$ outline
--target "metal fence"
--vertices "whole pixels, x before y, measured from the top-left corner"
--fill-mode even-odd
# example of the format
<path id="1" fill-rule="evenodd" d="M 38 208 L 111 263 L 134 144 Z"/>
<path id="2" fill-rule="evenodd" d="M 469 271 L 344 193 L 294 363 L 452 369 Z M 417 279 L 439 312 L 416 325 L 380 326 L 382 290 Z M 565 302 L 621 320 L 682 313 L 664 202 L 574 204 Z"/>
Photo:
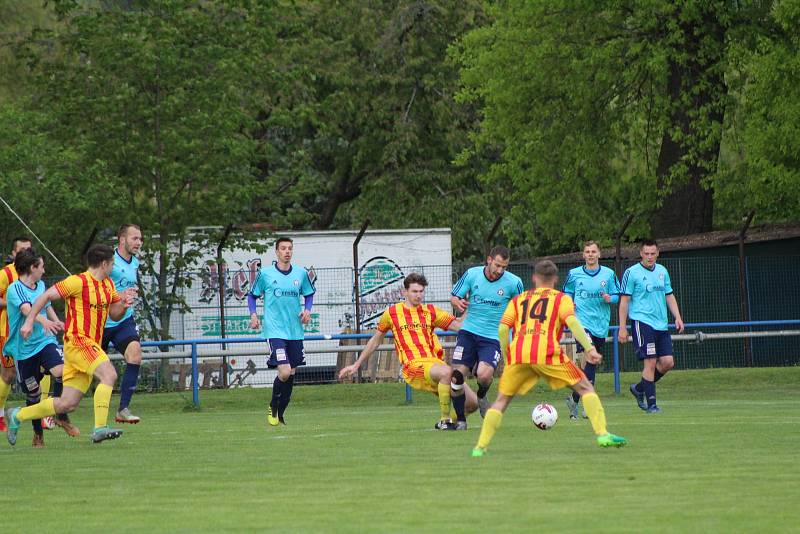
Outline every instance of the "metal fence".
<path id="1" fill-rule="evenodd" d="M 420 272 L 428 278 L 427 301 L 450 311 L 449 296 L 452 286 L 470 265 L 398 266 L 389 262 L 373 264 L 359 274 L 360 318 L 356 321 L 353 269 L 314 269 L 316 292 L 311 322 L 306 328 L 307 366 L 298 369 L 297 382 L 321 383 L 334 381 L 337 368 L 352 361 L 358 354 L 347 346 L 362 343 L 346 336 L 355 332 L 358 321 L 363 332 L 372 332 L 385 307 L 401 299 L 402 280 L 409 272 Z M 186 304 L 186 311 L 174 311 L 170 319 L 169 338 L 188 340 L 210 340 L 222 337 L 247 339 L 221 352 L 221 347 L 200 351 L 198 365 L 203 387 L 265 386 L 273 383 L 275 372 L 266 368 L 267 346 L 257 332 L 250 330 L 246 296 L 256 275 L 255 269 L 225 272 L 222 277 L 212 267 L 202 272 L 193 273 L 191 286 L 177 292 Z M 739 263 L 736 257 L 665 259 L 659 262 L 667 268 L 685 323 L 725 323 L 735 321 L 799 320 L 800 284 L 797 280 L 798 257 L 748 257 L 743 275 L 749 315 L 743 317 L 739 286 Z M 676 369 L 748 366 L 783 366 L 800 364 L 800 352 L 795 339 L 777 336 L 770 337 L 715 339 L 713 343 L 699 343 L 692 338 L 675 341 Z M 141 387 L 145 389 L 181 389 L 189 386 L 191 369 L 185 355 L 150 363 L 142 371 Z M 377 353 L 364 375 L 368 380 L 397 380 L 399 370 L 391 350 Z M 147 311 L 159 309 L 152 280 L 142 280 L 149 306 L 138 305 L 137 320 L 146 340 L 152 339 Z M 637 370 L 639 366 L 630 344 L 620 346 L 619 365 L 622 370 Z M 508 270 L 521 277 L 527 288 L 531 285 L 531 265 L 511 264 Z M 766 331 L 769 326 L 714 327 L 713 333 Z M 575 264 L 559 265 L 561 280 Z M 600 371 L 612 371 L 611 358 L 607 357 Z M 617 324 L 615 306 L 612 312 L 612 324 Z M 147 351 L 159 351 L 165 348 L 152 346 Z M 344 339 L 330 339 L 341 334 L 345 334 Z M 224 329 L 220 319 L 224 313 Z"/>

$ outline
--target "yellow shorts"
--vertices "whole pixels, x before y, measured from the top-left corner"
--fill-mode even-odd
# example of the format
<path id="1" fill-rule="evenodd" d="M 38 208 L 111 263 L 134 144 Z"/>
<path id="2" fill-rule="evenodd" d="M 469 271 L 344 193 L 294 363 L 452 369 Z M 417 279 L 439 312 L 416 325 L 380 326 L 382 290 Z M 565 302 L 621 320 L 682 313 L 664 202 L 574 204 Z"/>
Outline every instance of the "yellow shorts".
<path id="1" fill-rule="evenodd" d="M 568 360 L 559 364 L 514 364 L 506 366 L 503 371 L 498 388 L 499 392 L 506 396 L 524 395 L 533 388 L 541 377 L 545 378 L 553 390 L 574 385 L 586 377 L 583 371 Z"/>
<path id="2" fill-rule="evenodd" d="M 15 367 L 14 360 L 12 357 L 3 355 L 3 349 L 7 338 L 0 337 L 0 364 L 3 368 L 12 369 Z"/>
<path id="3" fill-rule="evenodd" d="M 97 343 L 90 339 L 83 337 L 76 337 L 64 344 L 63 386 L 77 389 L 85 393 L 91 384 L 95 370 L 102 363 L 109 360 L 108 356 Z"/>
<path id="4" fill-rule="evenodd" d="M 432 380 L 430 376 L 430 370 L 435 365 L 446 365 L 444 361 L 437 358 L 424 358 L 420 359 L 415 359 L 403 366 L 402 372 L 405 380 L 413 389 L 438 393 L 438 388 L 437 383 Z"/>

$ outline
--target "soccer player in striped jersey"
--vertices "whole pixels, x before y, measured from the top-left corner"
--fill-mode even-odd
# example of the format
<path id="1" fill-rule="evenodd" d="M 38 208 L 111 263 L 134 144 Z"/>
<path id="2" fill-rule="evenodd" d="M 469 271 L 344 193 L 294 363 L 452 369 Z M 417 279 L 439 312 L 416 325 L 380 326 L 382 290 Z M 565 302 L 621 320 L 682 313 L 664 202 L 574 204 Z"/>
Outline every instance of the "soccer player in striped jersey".
<path id="1" fill-rule="evenodd" d="M 69 413 L 75 409 L 95 378 L 99 381 L 94 393 L 94 430 L 90 439 L 95 443 L 117 438 L 122 434 L 122 430 L 110 429 L 107 425 L 109 407 L 113 386 L 117 377 L 116 371 L 100 345 L 107 316 L 118 320 L 123 317 L 125 311 L 133 302 L 136 291 L 130 288 L 119 295 L 109 277 L 114 265 L 114 250 L 107 245 L 95 244 L 87 252 L 88 270 L 82 273 L 70 276 L 46 290 L 33 304 L 28 316 L 20 329 L 20 334 L 27 340 L 33 332 L 34 320 L 49 302 L 65 299 L 66 319 L 64 334 L 64 353 L 63 392 L 60 398 L 49 398 L 34 405 L 11 410 L 8 420 L 8 441 L 14 443 L 21 421 L 33 420 L 56 414 Z"/>
<path id="2" fill-rule="evenodd" d="M 640 246 L 641 261 L 626 270 L 621 283 L 621 298 L 619 306 L 619 324 L 618 339 L 622 344 L 628 341 L 626 322 L 629 315 L 632 321 L 633 341 L 636 355 L 643 363 L 642 377 L 639 383 L 630 386 L 630 390 L 640 408 L 649 413 L 661 413 L 656 401 L 656 384 L 674 365 L 673 347 L 668 329 L 667 307 L 673 315 L 678 332 L 683 332 L 684 325 L 666 268 L 656 262 L 659 252 L 657 243 L 653 240 L 646 240 Z"/>
<path id="3" fill-rule="evenodd" d="M 6 305 L 6 294 L 8 287 L 19 278 L 13 261 L 18 253 L 22 250 L 31 248 L 32 244 L 30 238 L 22 236 L 14 238 L 12 242 L 12 250 L 9 259 L 13 262 L 0 269 L 0 432 L 5 432 L 7 428 L 4 413 L 5 402 L 9 394 L 16 375 L 16 371 L 13 358 L 4 356 L 3 347 L 10 334 Z"/>
<path id="4" fill-rule="evenodd" d="M 435 428 L 441 430 L 466 430 L 466 422 L 454 423 L 451 419 L 451 390 L 454 395 L 467 397 L 462 405 L 467 413 L 474 412 L 478 408 L 476 395 L 462 379 L 460 383 L 456 383 L 451 367 L 444 362 L 442 348 L 435 333 L 435 328 L 453 331 L 458 331 L 461 325 L 459 319 L 432 304 L 423 304 L 427 281 L 423 275 L 411 272 L 404 280 L 405 301 L 393 305 L 386 309 L 378 323 L 377 329 L 356 361 L 340 370 L 339 378 L 343 379 L 356 373 L 381 344 L 387 332 L 392 332 L 398 357 L 402 365 L 402 371 L 405 381 L 414 389 L 431 392 L 438 397 L 441 413 Z"/>
<path id="5" fill-rule="evenodd" d="M 568 387 L 579 393 L 600 446 L 622 446 L 628 443 L 626 439 L 607 432 L 604 410 L 593 386 L 582 371 L 564 353 L 559 343 L 565 325 L 569 327 L 575 337 L 585 349 L 587 358 L 590 362 L 599 363 L 601 358 L 574 312 L 574 306 L 570 297 L 554 288 L 558 278 L 556 265 L 548 259 L 537 263 L 534 269 L 533 278 L 535 289 L 527 291 L 510 301 L 500 321 L 499 333 L 502 350 L 506 358 L 506 365 L 500 380 L 498 397 L 486 415 L 477 444 L 472 453 L 472 457 L 482 457 L 501 423 L 504 412 L 515 395 L 525 394 L 533 388 L 540 378 L 546 379 L 552 389 Z M 509 346 L 509 329 L 515 332 Z"/>
<path id="6" fill-rule="evenodd" d="M 619 303 L 619 283 L 614 271 L 608 267 L 600 266 L 599 261 L 601 254 L 600 249 L 596 242 L 590 240 L 584 243 L 583 250 L 584 265 L 570 270 L 562 291 L 572 298 L 575 308 L 575 313 L 598 352 L 602 355 L 605 341 L 609 329 L 611 313 L 611 304 Z M 567 397 L 567 404 L 570 414 L 570 419 L 574 420 L 578 419 L 578 406 L 580 397 L 577 392 L 572 392 L 571 396 Z M 594 385 L 595 381 L 596 365 L 583 358 L 582 367 L 589 381 Z M 576 353 L 583 353 L 583 347 L 577 343 Z"/>
<path id="7" fill-rule="evenodd" d="M 293 241 L 287 237 L 281 237 L 275 241 L 275 251 L 277 259 L 273 264 L 260 270 L 248 296 L 248 305 L 251 316 L 250 326 L 253 330 L 263 327 L 256 310 L 256 298 L 264 297 L 263 336 L 269 342 L 270 356 L 267 364 L 269 368 L 277 368 L 278 373 L 273 383 L 272 396 L 267 415 L 267 421 L 270 426 L 285 424 L 285 413 L 291 398 L 296 368 L 305 364 L 303 340 L 304 336 L 303 325 L 310 321 L 315 290 L 305 268 L 291 265 L 293 253 Z M 303 297 L 303 306 L 299 303 Z"/>
<path id="8" fill-rule="evenodd" d="M 501 357 L 498 333 L 498 324 L 509 300 L 522 293 L 524 288 L 521 278 L 505 270 L 509 264 L 510 252 L 506 247 L 496 245 L 490 252 L 484 265 L 469 268 L 451 290 L 451 303 L 455 309 L 462 313 L 469 311 L 458 334 L 452 365 L 454 374 L 463 384 L 463 377 L 471 370 L 476 377 L 478 384 L 477 395 L 481 417 L 484 417 L 489 405 L 486 395 L 492 383 L 494 373 Z M 453 396 L 454 405 L 464 398 Z M 457 414 L 460 409 L 456 406 Z"/>
<path id="9" fill-rule="evenodd" d="M 136 389 L 142 356 L 138 327 L 133 316 L 133 307 L 129 307 L 120 321 L 116 321 L 109 317 L 106 323 L 101 345 L 103 350 L 107 352 L 109 344 L 113 344 L 116 350 L 123 355 L 126 363 L 120 385 L 120 402 L 115 418 L 115 422 L 137 424 L 141 418 L 131 413 L 129 407 L 131 399 Z M 143 241 L 140 227 L 134 224 L 126 224 L 121 226 L 118 232 L 118 245 L 114 255 L 114 266 L 110 276 L 118 292 L 137 287 L 139 261 L 136 256 L 140 251 Z"/>
<path id="10" fill-rule="evenodd" d="M 31 406 L 41 401 L 40 383 L 43 377 L 43 370 L 54 378 L 54 397 L 59 397 L 62 389 L 63 358 L 54 334 L 63 330 L 64 324 L 60 321 L 52 307 L 48 304 L 35 320 L 33 334 L 26 340 L 22 339 L 19 331 L 29 312 L 32 304 L 45 290 L 45 286 L 41 279 L 45 271 L 43 258 L 31 249 L 25 249 L 16 254 L 14 265 L 19 275 L 19 279 L 10 285 L 6 294 L 10 334 L 4 348 L 5 356 L 12 356 L 15 360 L 20 383 L 26 394 L 26 405 Z M 33 420 L 33 448 L 40 448 L 44 446 L 42 420 Z M 72 437 L 79 435 L 79 430 L 69 420 L 65 413 L 58 416 L 57 423 Z"/>

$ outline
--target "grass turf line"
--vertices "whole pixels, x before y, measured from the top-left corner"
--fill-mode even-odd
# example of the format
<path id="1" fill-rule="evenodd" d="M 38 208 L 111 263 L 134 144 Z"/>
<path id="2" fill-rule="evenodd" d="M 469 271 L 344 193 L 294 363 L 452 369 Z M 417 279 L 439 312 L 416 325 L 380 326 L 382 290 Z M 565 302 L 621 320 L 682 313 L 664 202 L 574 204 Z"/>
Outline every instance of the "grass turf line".
<path id="1" fill-rule="evenodd" d="M 639 410 L 625 387 L 639 375 L 623 375 L 623 395 L 614 396 L 609 373 L 597 378 L 611 431 L 631 439 L 630 446 L 616 451 L 596 447 L 588 420 L 570 421 L 564 402 L 566 391 L 552 392 L 541 386 L 513 402 L 485 458 L 468 458 L 479 432 L 480 417 L 472 415 L 467 432 L 439 432 L 432 430 L 439 409 L 434 397 L 415 392 L 413 405 L 405 405 L 402 384 L 316 386 L 295 388 L 285 427 L 267 428 L 265 414 L 270 389 L 245 389 L 201 392 L 201 412 L 185 411 L 186 397 L 176 394 L 138 394 L 132 404 L 143 423 L 125 428 L 122 439 L 92 446 L 88 439 L 91 428 L 91 399 L 86 399 L 73 418 L 84 434 L 72 440 L 57 429 L 45 433 L 46 449 L 32 450 L 30 424 L 22 426 L 16 448 L 0 442 L 0 460 L 7 482 L 2 502 L 9 533 L 34 525 L 47 531 L 183 532 L 218 531 L 435 532 L 445 528 L 468 532 L 529 532 L 533 530 L 584 532 L 786 532 L 800 524 L 797 447 L 800 436 L 800 369 L 796 368 L 683 371 L 670 373 L 657 387 L 664 414 L 648 415 Z M 530 409 L 541 401 L 553 403 L 561 419 L 552 430 L 541 432 L 530 423 Z"/>

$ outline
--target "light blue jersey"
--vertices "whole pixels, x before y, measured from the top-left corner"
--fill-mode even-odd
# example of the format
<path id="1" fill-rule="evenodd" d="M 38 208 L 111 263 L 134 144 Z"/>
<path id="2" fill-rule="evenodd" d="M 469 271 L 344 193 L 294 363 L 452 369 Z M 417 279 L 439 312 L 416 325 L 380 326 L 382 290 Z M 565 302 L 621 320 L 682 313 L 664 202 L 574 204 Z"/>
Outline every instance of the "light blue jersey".
<path id="1" fill-rule="evenodd" d="M 519 277 L 507 271 L 497 280 L 491 282 L 485 275 L 484 266 L 476 266 L 467 270 L 453 288 L 451 294 L 458 297 L 469 301 L 467 316 L 461 329 L 489 339 L 499 340 L 498 331 L 499 322 L 507 305 L 510 300 L 524 291 L 523 283 Z"/>
<path id="2" fill-rule="evenodd" d="M 303 327 L 300 318 L 300 314 L 303 308 L 300 298 L 313 295 L 315 291 L 305 268 L 291 265 L 289 271 L 285 272 L 280 270 L 274 264 L 260 270 L 254 283 L 251 292 L 254 297 L 264 297 L 264 314 L 262 323 L 263 337 L 267 339 L 274 338 L 288 340 L 302 340 L 304 336 Z"/>
<path id="3" fill-rule="evenodd" d="M 607 337 L 610 323 L 611 311 L 611 304 L 619 301 L 619 282 L 613 270 L 603 265 L 594 271 L 587 270 L 585 266 L 574 268 L 570 271 L 562 290 L 573 298 L 577 317 L 586 330 L 596 337 L 601 338 Z M 610 295 L 612 299 L 611 303 L 607 303 L 603 297 L 604 293 Z"/>
<path id="4" fill-rule="evenodd" d="M 621 295 L 630 295 L 629 314 L 630 320 L 638 320 L 648 325 L 655 330 L 664 331 L 668 330 L 668 320 L 666 300 L 666 296 L 673 293 L 670 278 L 666 268 L 656 263 L 651 270 L 645 267 L 640 262 L 625 271 L 621 285 Z"/>
<path id="5" fill-rule="evenodd" d="M 46 346 L 50 344 L 58 344 L 55 336 L 46 332 L 41 324 L 35 320 L 32 334 L 27 341 L 23 339 L 19 332 L 27 316 L 22 314 L 20 307 L 26 303 L 32 306 L 36 299 L 45 292 L 45 284 L 40 280 L 33 290 L 21 281 L 17 280 L 9 286 L 6 295 L 9 326 L 9 337 L 3 349 L 4 355 L 12 357 L 16 360 L 24 360 L 36 355 Z M 50 303 L 39 313 L 46 318 L 46 310 Z"/>
<path id="6" fill-rule="evenodd" d="M 132 256 L 130 261 L 125 260 L 119 253 L 117 248 L 114 255 L 114 265 L 110 277 L 114 284 L 118 293 L 121 293 L 129 288 L 137 286 L 137 274 L 139 267 L 139 261 L 137 257 Z M 105 326 L 107 329 L 115 327 L 133 315 L 133 306 L 127 308 L 124 315 L 119 321 L 113 321 L 109 315 Z"/>

